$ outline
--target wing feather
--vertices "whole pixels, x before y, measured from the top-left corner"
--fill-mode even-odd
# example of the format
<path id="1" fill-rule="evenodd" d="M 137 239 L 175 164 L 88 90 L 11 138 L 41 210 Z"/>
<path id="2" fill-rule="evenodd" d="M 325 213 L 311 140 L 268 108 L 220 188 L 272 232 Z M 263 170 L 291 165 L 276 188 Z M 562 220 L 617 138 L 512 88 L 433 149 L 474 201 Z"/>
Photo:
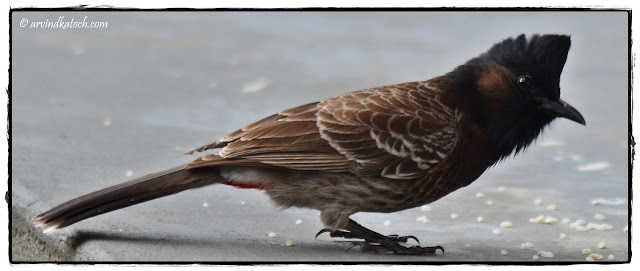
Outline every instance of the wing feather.
<path id="1" fill-rule="evenodd" d="M 199 151 L 217 148 L 223 149 L 197 159 L 186 167 L 191 168 L 219 165 L 252 165 L 301 170 L 317 170 L 333 172 L 348 172 L 361 176 L 395 179 L 415 179 L 435 171 L 454 149 L 458 141 L 457 117 L 454 110 L 446 106 L 439 100 L 440 92 L 437 88 L 431 87 L 428 82 L 406 83 L 354 92 L 316 103 L 312 103 L 289 109 L 260 120 L 232 133 L 218 141 L 194 150 Z"/>

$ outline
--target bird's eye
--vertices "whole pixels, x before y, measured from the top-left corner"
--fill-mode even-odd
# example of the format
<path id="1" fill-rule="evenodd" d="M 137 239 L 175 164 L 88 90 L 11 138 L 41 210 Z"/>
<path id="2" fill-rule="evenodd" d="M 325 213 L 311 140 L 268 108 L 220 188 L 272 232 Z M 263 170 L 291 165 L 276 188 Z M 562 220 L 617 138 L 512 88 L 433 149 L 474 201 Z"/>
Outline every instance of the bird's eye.
<path id="1" fill-rule="evenodd" d="M 522 75 L 517 78 L 517 83 L 519 87 L 526 90 L 531 89 L 533 86 L 533 81 L 530 75 Z"/>

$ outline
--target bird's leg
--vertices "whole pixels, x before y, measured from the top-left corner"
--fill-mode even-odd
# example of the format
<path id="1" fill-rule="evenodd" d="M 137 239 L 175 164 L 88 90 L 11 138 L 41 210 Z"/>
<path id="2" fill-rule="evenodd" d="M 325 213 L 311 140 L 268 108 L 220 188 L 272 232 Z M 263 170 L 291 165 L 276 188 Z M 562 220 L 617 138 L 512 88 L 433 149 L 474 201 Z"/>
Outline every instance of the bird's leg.
<path id="1" fill-rule="evenodd" d="M 364 227 L 350 219 L 344 230 L 332 231 L 328 229 L 322 229 L 315 237 L 325 232 L 329 232 L 331 237 L 353 238 L 358 239 L 364 239 L 364 242 L 354 242 L 351 247 L 358 245 L 364 251 L 384 252 L 391 251 L 397 254 L 410 255 L 435 254 L 438 249 L 445 251 L 441 246 L 427 247 L 415 246 L 407 247 L 400 244 L 405 243 L 410 239 L 414 239 L 419 243 L 418 239 L 413 236 L 401 236 L 395 235 L 385 236 Z"/>

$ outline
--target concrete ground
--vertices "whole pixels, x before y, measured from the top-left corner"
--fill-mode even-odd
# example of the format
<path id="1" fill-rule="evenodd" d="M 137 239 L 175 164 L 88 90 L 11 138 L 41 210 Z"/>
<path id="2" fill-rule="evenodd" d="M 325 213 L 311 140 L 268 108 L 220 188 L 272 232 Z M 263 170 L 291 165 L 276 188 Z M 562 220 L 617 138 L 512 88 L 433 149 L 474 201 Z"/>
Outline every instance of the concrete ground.
<path id="1" fill-rule="evenodd" d="M 236 12 L 36 12 L 14 12 L 12 20 L 11 153 L 12 261 L 243 262 L 318 262 L 322 261 L 385 262 L 530 262 L 539 251 L 553 252 L 553 258 L 540 257 L 537 263 L 585 261 L 584 247 L 605 258 L 595 262 L 629 261 L 629 233 L 623 230 L 629 222 L 628 81 L 627 14 L 622 12 L 321 12 L 254 13 Z M 572 46 L 562 78 L 562 97 L 581 111 L 587 122 L 586 128 L 566 120 L 555 120 L 535 146 L 489 170 L 476 182 L 422 209 L 418 208 L 390 214 L 356 213 L 354 220 L 382 234 L 416 235 L 423 245 L 443 245 L 445 254 L 414 257 L 359 252 L 357 248 L 347 251 L 349 242 L 336 242 L 325 235 L 313 238 L 322 227 L 316 210 L 297 209 L 277 210 L 262 192 L 218 186 L 189 191 L 90 219 L 46 236 L 30 225 L 30 218 L 66 200 L 114 184 L 196 159 L 182 153 L 213 141 L 253 121 L 283 109 L 359 89 L 439 76 L 489 48 L 495 42 L 522 33 L 560 33 L 572 35 Z M 62 21 L 109 22 L 106 29 L 39 29 L 20 26 L 20 22 L 57 21 L 63 15 Z M 541 215 L 558 219 L 550 224 L 529 222 Z M 604 224 L 612 226 L 611 230 L 595 230 Z M 521 244 L 531 242 L 531 249 L 522 249 Z M 416 221 L 424 215 L 429 223 Z M 509 220 L 513 227 L 499 226 Z M 290 239 L 295 246 L 284 245 Z"/>

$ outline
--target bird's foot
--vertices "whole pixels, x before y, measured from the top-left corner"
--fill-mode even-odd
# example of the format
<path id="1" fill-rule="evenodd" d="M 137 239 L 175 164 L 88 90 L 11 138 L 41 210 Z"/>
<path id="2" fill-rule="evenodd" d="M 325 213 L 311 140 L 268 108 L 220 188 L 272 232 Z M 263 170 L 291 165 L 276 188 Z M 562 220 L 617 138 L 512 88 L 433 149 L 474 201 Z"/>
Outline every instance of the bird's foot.
<path id="1" fill-rule="evenodd" d="M 414 236 L 406 236 L 391 235 L 387 236 L 381 236 L 381 240 L 369 241 L 370 240 L 352 242 L 348 249 L 349 250 L 355 246 L 359 246 L 363 252 L 392 252 L 399 255 L 414 255 L 435 254 L 438 249 L 444 253 L 443 247 L 439 246 L 430 247 L 412 246 L 407 247 L 401 244 L 407 243 L 409 239 L 413 239 L 419 244 L 419 240 Z M 330 229 L 323 229 L 316 234 L 316 238 L 320 235 L 328 232 L 332 238 L 360 239 L 365 239 L 356 233 L 344 230 L 331 231 Z"/>
<path id="2" fill-rule="evenodd" d="M 398 255 L 416 255 L 435 254 L 439 248 L 444 254 L 444 250 L 442 246 L 425 247 L 417 246 L 413 246 L 407 247 L 400 244 L 400 242 L 395 242 L 388 240 L 386 240 L 380 243 L 373 243 L 365 241 L 359 242 L 352 242 L 349 248 L 350 249 L 356 246 L 360 246 L 362 252 L 392 252 Z"/>
<path id="3" fill-rule="evenodd" d="M 333 231 L 325 228 L 318 232 L 315 237 L 317 238 L 320 235 L 326 232 L 328 232 L 332 238 L 336 238 L 357 239 L 365 239 L 359 235 L 349 231 L 341 230 Z M 402 243 L 406 243 L 409 239 L 413 239 L 420 245 L 420 241 L 414 236 L 406 236 L 392 235 L 388 235 L 390 236 L 385 236 L 385 240 L 389 242 Z"/>
<path id="4" fill-rule="evenodd" d="M 414 236 L 403 236 L 393 235 L 385 236 L 370 230 L 349 219 L 347 226 L 343 229 L 333 230 L 325 228 L 317 233 L 316 237 L 323 233 L 328 232 L 331 237 L 336 237 L 352 239 L 361 239 L 365 241 L 352 242 L 350 249 L 355 246 L 360 246 L 362 251 L 385 252 L 392 252 L 401 255 L 413 255 L 436 254 L 437 250 L 441 250 L 444 254 L 444 250 L 442 246 L 425 247 L 421 247 L 418 239 Z M 409 239 L 415 240 L 418 244 L 418 246 L 405 246 Z"/>

